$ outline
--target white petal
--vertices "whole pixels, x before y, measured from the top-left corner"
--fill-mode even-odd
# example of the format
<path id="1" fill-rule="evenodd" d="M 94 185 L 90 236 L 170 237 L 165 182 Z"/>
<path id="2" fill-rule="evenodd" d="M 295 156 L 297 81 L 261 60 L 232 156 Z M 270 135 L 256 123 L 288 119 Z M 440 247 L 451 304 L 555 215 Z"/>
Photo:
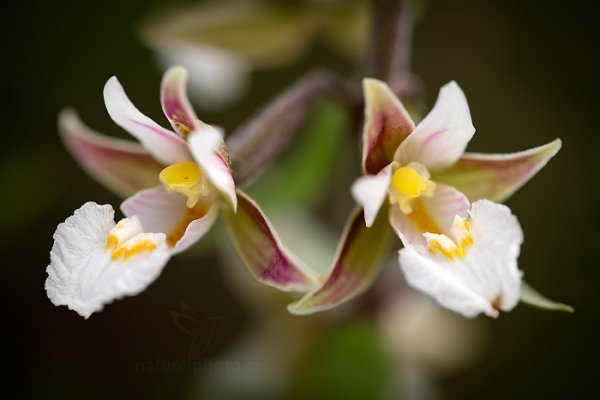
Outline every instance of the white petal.
<path id="1" fill-rule="evenodd" d="M 104 89 L 104 97 L 106 107 L 113 121 L 126 130 L 133 136 L 137 138 L 150 154 L 157 160 L 166 165 L 191 159 L 189 153 L 186 143 L 173 132 L 162 127 L 152 120 L 143 114 L 132 104 L 118 80 L 113 76 L 107 82 Z"/>
<path id="2" fill-rule="evenodd" d="M 451 259 L 441 254 L 433 254 L 424 245 L 408 246 L 400 251 L 400 264 L 409 285 L 434 297 L 443 306 L 470 318 L 482 312 L 493 317 L 498 316 L 498 309 L 508 311 L 515 307 L 519 300 L 522 271 L 518 270 L 517 261 L 523 236 L 519 223 L 508 207 L 485 200 L 481 200 L 472 204 L 470 215 L 473 244 L 466 248 L 465 257 L 458 256 Z"/>
<path id="3" fill-rule="evenodd" d="M 222 133 L 218 130 L 210 126 L 206 126 L 204 129 L 191 133 L 188 140 L 191 151 L 195 160 L 215 188 L 221 192 L 229 202 L 235 211 L 237 207 L 237 198 L 235 190 L 235 185 L 230 168 L 223 158 L 219 155 L 219 151 L 224 145 Z"/>
<path id="4" fill-rule="evenodd" d="M 163 185 L 141 191 L 124 201 L 121 205 L 121 209 L 126 217 L 137 216 L 140 220 L 145 231 L 162 232 L 167 236 L 167 243 L 172 246 L 174 254 L 184 251 L 203 237 L 213 225 L 218 215 L 219 208 L 217 203 L 199 203 L 191 209 L 186 206 L 186 198 L 176 193 L 168 192 Z"/>
<path id="5" fill-rule="evenodd" d="M 387 195 L 391 179 L 391 175 L 392 169 L 390 164 L 383 169 L 376 175 L 370 175 L 364 176 L 356 180 L 351 188 L 352 194 L 357 203 L 364 208 L 364 216 L 367 227 L 371 227 Z"/>
<path id="6" fill-rule="evenodd" d="M 469 108 L 465 95 L 455 82 L 450 82 L 441 88 L 436 104 L 428 115 L 400 145 L 393 159 L 405 165 L 412 161 L 418 162 L 424 165 L 432 172 L 438 172 L 453 165 L 462 155 L 475 130 L 472 124 Z"/>
<path id="7" fill-rule="evenodd" d="M 110 230 L 115 227 L 114 212 L 110 205 L 101 205 L 88 201 L 63 223 L 59 224 L 54 235 L 54 243 L 51 253 L 51 262 L 47 269 L 48 277 L 45 284 L 47 295 L 55 305 L 65 305 L 87 319 L 94 312 L 101 311 L 104 305 L 125 296 L 137 294 L 142 291 L 157 278 L 170 257 L 170 253 L 167 248 L 164 234 L 140 233 L 129 240 L 132 245 L 146 240 L 154 244 L 154 249 L 138 251 L 129 257 L 113 259 L 112 249 L 107 249 L 107 242 Z"/>

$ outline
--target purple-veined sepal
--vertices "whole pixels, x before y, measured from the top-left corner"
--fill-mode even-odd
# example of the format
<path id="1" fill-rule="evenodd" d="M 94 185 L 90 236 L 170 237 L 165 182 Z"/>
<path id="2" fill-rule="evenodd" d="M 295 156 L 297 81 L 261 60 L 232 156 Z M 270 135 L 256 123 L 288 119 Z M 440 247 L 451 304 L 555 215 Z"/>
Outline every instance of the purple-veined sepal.
<path id="1" fill-rule="evenodd" d="M 122 197 L 127 197 L 142 189 L 156 185 L 158 181 L 158 175 L 163 166 L 154 159 L 142 146 L 137 143 L 103 135 L 92 130 L 85 125 L 73 110 L 65 109 L 59 115 L 59 130 L 65 145 L 71 154 L 84 170 L 108 189 Z"/>
<path id="2" fill-rule="evenodd" d="M 412 120 L 402 104 L 388 86 L 384 82 L 369 78 L 363 80 L 363 89 L 365 100 L 365 120 L 363 128 L 363 149 L 362 162 L 364 174 L 376 174 L 387 165 L 393 161 L 395 152 L 398 147 L 411 133 L 416 128 Z"/>
<path id="3" fill-rule="evenodd" d="M 181 67 L 171 67 L 164 75 L 161 84 L 161 105 L 164 113 L 175 131 L 183 138 L 193 131 L 201 129 L 205 124 L 199 121 L 189 101 L 186 90 L 187 76 L 187 71 Z"/>
<path id="4" fill-rule="evenodd" d="M 244 264 L 253 277 L 263 283 L 285 291 L 306 291 L 311 289 L 318 283 L 315 274 L 306 267 L 282 242 L 269 221 L 258 205 L 247 195 L 237 189 L 238 207 L 236 213 L 230 208 L 224 209 L 224 220 L 233 244 Z"/>
<path id="5" fill-rule="evenodd" d="M 466 153 L 451 167 L 434 176 L 435 180 L 455 187 L 465 194 L 470 200 L 487 199 L 499 202 L 504 201 L 536 174 L 561 149 L 561 140 L 557 139 L 548 144 L 523 151 L 506 154 L 492 154 Z"/>
<path id="6" fill-rule="evenodd" d="M 288 309 L 291 313 L 301 315 L 310 314 L 332 308 L 351 300 L 362 293 L 370 287 L 379 272 L 383 257 L 387 248 L 388 237 L 390 230 L 385 212 L 380 212 L 371 228 L 365 227 L 363 212 L 359 207 L 350 215 L 341 239 L 332 268 L 322 284 L 317 288 L 308 293 L 300 300 L 289 305 Z"/>

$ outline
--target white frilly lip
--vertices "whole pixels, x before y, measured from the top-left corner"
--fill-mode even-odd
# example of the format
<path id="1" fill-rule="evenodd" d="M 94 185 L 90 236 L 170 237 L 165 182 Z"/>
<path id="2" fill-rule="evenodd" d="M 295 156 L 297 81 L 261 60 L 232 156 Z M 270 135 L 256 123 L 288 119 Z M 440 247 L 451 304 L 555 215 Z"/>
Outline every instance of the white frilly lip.
<path id="1" fill-rule="evenodd" d="M 45 288 L 48 296 L 54 305 L 65 305 L 85 318 L 103 309 L 104 305 L 122 297 L 136 295 L 148 287 L 160 274 L 171 254 L 167 246 L 164 233 L 139 233 L 128 239 L 138 243 L 141 240 L 153 243 L 155 248 L 136 252 L 130 257 L 113 258 L 111 249 L 106 247 L 109 233 L 115 226 L 113 208 L 109 205 L 100 205 L 88 201 L 64 222 L 59 224 L 54 235 L 54 244 L 51 251 L 51 261 L 47 269 L 48 277 L 45 283 Z M 139 226 L 139 222 L 132 219 L 132 225 Z"/>
<path id="2" fill-rule="evenodd" d="M 519 301 L 522 272 L 518 269 L 517 262 L 523 237 L 521 228 L 517 220 L 508 207 L 485 200 L 480 200 L 473 203 L 469 212 L 473 244 L 467 248 L 464 257 L 457 256 L 452 259 L 440 254 L 433 254 L 425 245 L 410 245 L 399 251 L 399 259 L 401 268 L 409 285 L 435 298 L 442 306 L 468 317 L 473 317 L 480 313 L 496 318 L 499 314 L 499 310 L 508 311 L 514 308 Z"/>

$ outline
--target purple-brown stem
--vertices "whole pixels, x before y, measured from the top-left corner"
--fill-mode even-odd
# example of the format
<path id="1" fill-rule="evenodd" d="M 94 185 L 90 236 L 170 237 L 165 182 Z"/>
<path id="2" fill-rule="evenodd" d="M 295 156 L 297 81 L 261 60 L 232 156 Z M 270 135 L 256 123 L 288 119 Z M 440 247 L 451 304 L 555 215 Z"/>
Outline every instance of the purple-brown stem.
<path id="1" fill-rule="evenodd" d="M 319 99 L 326 97 L 350 108 L 356 101 L 355 97 L 337 77 L 332 74 L 322 70 L 315 70 L 306 75 L 269 103 L 260 111 L 230 135 L 227 140 L 235 181 L 239 186 L 256 175 L 262 169 L 287 146 L 308 116 L 314 105 Z"/>
<path id="2" fill-rule="evenodd" d="M 410 0 L 374 0 L 372 10 L 372 30 L 370 50 L 368 57 L 365 76 L 376 78 L 387 82 L 397 95 L 401 98 L 415 97 L 420 94 L 421 86 L 419 81 L 410 73 L 412 49 L 412 37 L 413 27 Z"/>

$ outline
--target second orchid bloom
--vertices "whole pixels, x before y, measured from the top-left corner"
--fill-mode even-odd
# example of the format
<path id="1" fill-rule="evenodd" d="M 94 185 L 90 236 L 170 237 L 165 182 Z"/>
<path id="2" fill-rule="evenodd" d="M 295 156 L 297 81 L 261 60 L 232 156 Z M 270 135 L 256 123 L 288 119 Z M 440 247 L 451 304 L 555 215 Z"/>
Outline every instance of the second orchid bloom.
<path id="1" fill-rule="evenodd" d="M 507 207 L 490 201 L 502 201 L 527 181 L 557 153 L 561 145 L 560 140 L 519 153 L 494 155 L 465 153 L 465 148 L 475 132 L 466 98 L 457 84 L 452 82 L 444 86 L 432 111 L 416 126 L 401 103 L 384 82 L 368 78 L 364 82 L 365 108 L 362 166 L 365 176 L 357 180 L 352 188 L 352 194 L 361 207 L 351 216 L 331 272 L 321 287 L 315 289 L 289 308 L 292 313 L 306 314 L 331 308 L 349 300 L 368 288 L 378 272 L 386 231 L 391 224 L 404 246 L 399 255 L 399 261 L 408 284 L 432 296 L 443 306 L 469 317 L 482 313 L 496 317 L 499 310 L 509 311 L 519 302 L 522 272 L 516 267 L 523 236 L 520 226 Z"/>

